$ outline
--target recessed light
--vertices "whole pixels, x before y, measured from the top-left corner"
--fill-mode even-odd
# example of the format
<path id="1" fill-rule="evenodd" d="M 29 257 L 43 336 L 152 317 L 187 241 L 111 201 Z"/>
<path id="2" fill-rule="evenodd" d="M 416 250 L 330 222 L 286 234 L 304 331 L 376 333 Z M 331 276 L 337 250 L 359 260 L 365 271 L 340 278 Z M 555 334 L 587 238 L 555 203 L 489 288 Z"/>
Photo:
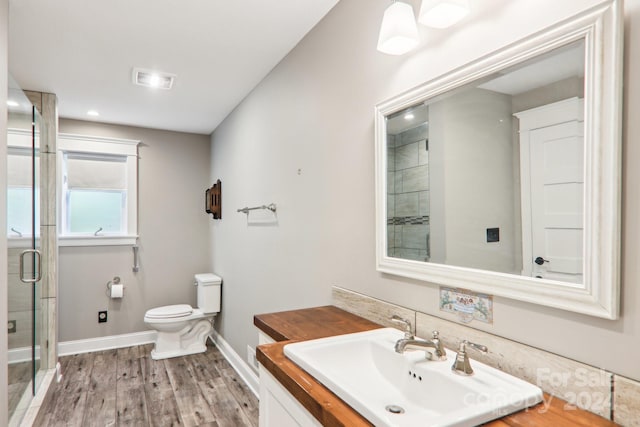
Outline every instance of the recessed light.
<path id="1" fill-rule="evenodd" d="M 7 102 L 7 106 L 12 107 L 18 107 L 19 105 L 19 103 L 15 101 L 11 100 L 8 100 Z"/>
<path id="2" fill-rule="evenodd" d="M 133 68 L 132 79 L 134 84 L 148 87 L 168 90 L 172 88 L 176 76 L 173 74 L 157 71 L 138 68 Z"/>
<path id="3" fill-rule="evenodd" d="M 407 120 L 411 120 L 415 118 L 413 117 L 415 117 L 413 113 L 409 112 L 404 115 L 404 119 Z"/>
<path id="4" fill-rule="evenodd" d="M 160 76 L 156 74 L 152 74 L 149 79 L 149 85 L 153 87 L 157 87 L 161 84 L 161 80 Z"/>
<path id="5" fill-rule="evenodd" d="M 95 110 L 91 110 L 87 111 L 87 113 L 88 116 L 97 117 L 99 116 L 99 112 Z"/>

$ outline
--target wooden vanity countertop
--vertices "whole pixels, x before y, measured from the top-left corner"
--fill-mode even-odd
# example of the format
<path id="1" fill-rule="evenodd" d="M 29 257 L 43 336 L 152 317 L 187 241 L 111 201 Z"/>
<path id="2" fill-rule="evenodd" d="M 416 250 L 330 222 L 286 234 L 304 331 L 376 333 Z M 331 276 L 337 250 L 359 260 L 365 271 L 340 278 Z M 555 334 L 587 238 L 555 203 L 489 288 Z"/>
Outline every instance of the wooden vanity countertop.
<path id="1" fill-rule="evenodd" d="M 288 343 L 376 329 L 383 326 L 332 306 L 323 306 L 254 316 L 254 325 L 277 342 L 258 346 L 257 351 L 257 360 L 325 427 L 349 427 L 372 426 L 366 419 L 285 356 L 282 348 Z M 556 427 L 589 426 L 595 427 L 616 426 L 617 424 L 584 410 L 564 410 L 567 401 L 545 394 L 543 403 L 485 424 L 490 427 L 551 426 Z M 544 402 L 550 402 L 549 406 L 545 412 Z"/>

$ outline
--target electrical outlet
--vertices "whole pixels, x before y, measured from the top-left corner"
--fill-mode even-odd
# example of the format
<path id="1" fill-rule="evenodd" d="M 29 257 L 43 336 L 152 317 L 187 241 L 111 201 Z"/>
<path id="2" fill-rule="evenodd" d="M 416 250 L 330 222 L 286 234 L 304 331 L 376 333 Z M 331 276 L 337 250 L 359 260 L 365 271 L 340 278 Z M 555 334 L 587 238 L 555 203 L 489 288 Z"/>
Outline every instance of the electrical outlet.
<path id="1" fill-rule="evenodd" d="M 249 364 L 250 367 L 257 371 L 259 369 L 259 365 L 256 356 L 256 350 L 250 346 L 248 344 L 247 349 L 247 360 Z"/>
<path id="2" fill-rule="evenodd" d="M 499 228 L 487 228 L 486 231 L 486 239 L 487 243 L 499 242 L 500 241 L 500 237 Z"/>
<path id="3" fill-rule="evenodd" d="M 107 321 L 107 312 L 106 310 L 104 311 L 99 311 L 98 314 L 98 323 L 106 323 Z"/>
<path id="4" fill-rule="evenodd" d="M 8 332 L 9 334 L 18 332 L 17 331 L 17 321 L 15 320 L 9 320 L 8 323 Z"/>

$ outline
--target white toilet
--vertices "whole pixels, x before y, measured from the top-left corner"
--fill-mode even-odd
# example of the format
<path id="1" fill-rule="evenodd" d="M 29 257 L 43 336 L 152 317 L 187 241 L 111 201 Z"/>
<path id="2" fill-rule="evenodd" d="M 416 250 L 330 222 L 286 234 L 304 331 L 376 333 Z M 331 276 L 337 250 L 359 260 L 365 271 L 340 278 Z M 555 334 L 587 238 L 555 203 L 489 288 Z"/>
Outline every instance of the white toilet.
<path id="1" fill-rule="evenodd" d="M 221 285 L 222 279 L 217 275 L 209 273 L 195 275 L 197 290 L 197 302 L 198 308 L 193 308 L 187 304 L 172 305 L 159 307 L 148 310 L 145 314 L 144 321 L 147 326 L 157 331 L 157 336 L 154 349 L 151 353 L 151 358 L 155 360 L 206 352 L 206 340 L 213 330 L 212 321 L 220 310 L 221 292 Z"/>

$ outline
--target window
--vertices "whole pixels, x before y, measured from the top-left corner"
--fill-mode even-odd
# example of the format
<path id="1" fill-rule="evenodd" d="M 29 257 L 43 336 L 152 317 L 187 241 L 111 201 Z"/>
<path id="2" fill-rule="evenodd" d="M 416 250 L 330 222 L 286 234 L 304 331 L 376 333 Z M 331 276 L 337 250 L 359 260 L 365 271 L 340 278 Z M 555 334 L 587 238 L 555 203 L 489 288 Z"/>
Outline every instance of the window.
<path id="1" fill-rule="evenodd" d="M 65 221 L 63 228 L 69 234 L 86 234 L 91 233 L 109 235 L 127 233 L 127 185 L 126 156 L 94 155 L 71 153 L 65 153 L 63 163 L 66 168 L 63 172 L 64 176 L 63 187 L 65 202 L 63 206 L 66 215 L 62 215 Z"/>
<path id="2" fill-rule="evenodd" d="M 137 141 L 61 135 L 59 139 L 58 157 L 60 210 L 60 246 L 108 245 L 135 244 L 137 236 Z"/>
<path id="3" fill-rule="evenodd" d="M 36 186 L 35 193 L 32 186 L 34 177 L 32 175 L 33 166 L 32 161 L 32 149 L 10 146 L 8 150 L 7 163 L 7 236 L 11 239 L 29 238 L 33 237 L 32 228 L 32 208 L 35 197 L 35 211 L 34 215 L 36 236 L 39 236 L 39 192 L 38 188 L 39 168 L 39 157 L 36 153 L 35 162 L 36 170 L 35 174 Z"/>
<path id="4" fill-rule="evenodd" d="M 40 194 L 39 190 L 40 180 L 40 159 L 38 149 L 33 150 L 33 138 L 31 130 L 15 129 L 8 129 L 6 174 L 7 180 L 6 216 L 7 214 L 6 231 L 9 247 L 30 247 L 35 225 L 35 237 L 39 239 L 40 223 Z M 36 132 L 36 146 L 39 137 Z M 32 188 L 35 179 L 35 192 Z M 33 170 L 35 162 L 35 175 Z M 35 224 L 31 224 L 34 218 Z M 35 160 L 31 160 L 33 155 Z"/>

